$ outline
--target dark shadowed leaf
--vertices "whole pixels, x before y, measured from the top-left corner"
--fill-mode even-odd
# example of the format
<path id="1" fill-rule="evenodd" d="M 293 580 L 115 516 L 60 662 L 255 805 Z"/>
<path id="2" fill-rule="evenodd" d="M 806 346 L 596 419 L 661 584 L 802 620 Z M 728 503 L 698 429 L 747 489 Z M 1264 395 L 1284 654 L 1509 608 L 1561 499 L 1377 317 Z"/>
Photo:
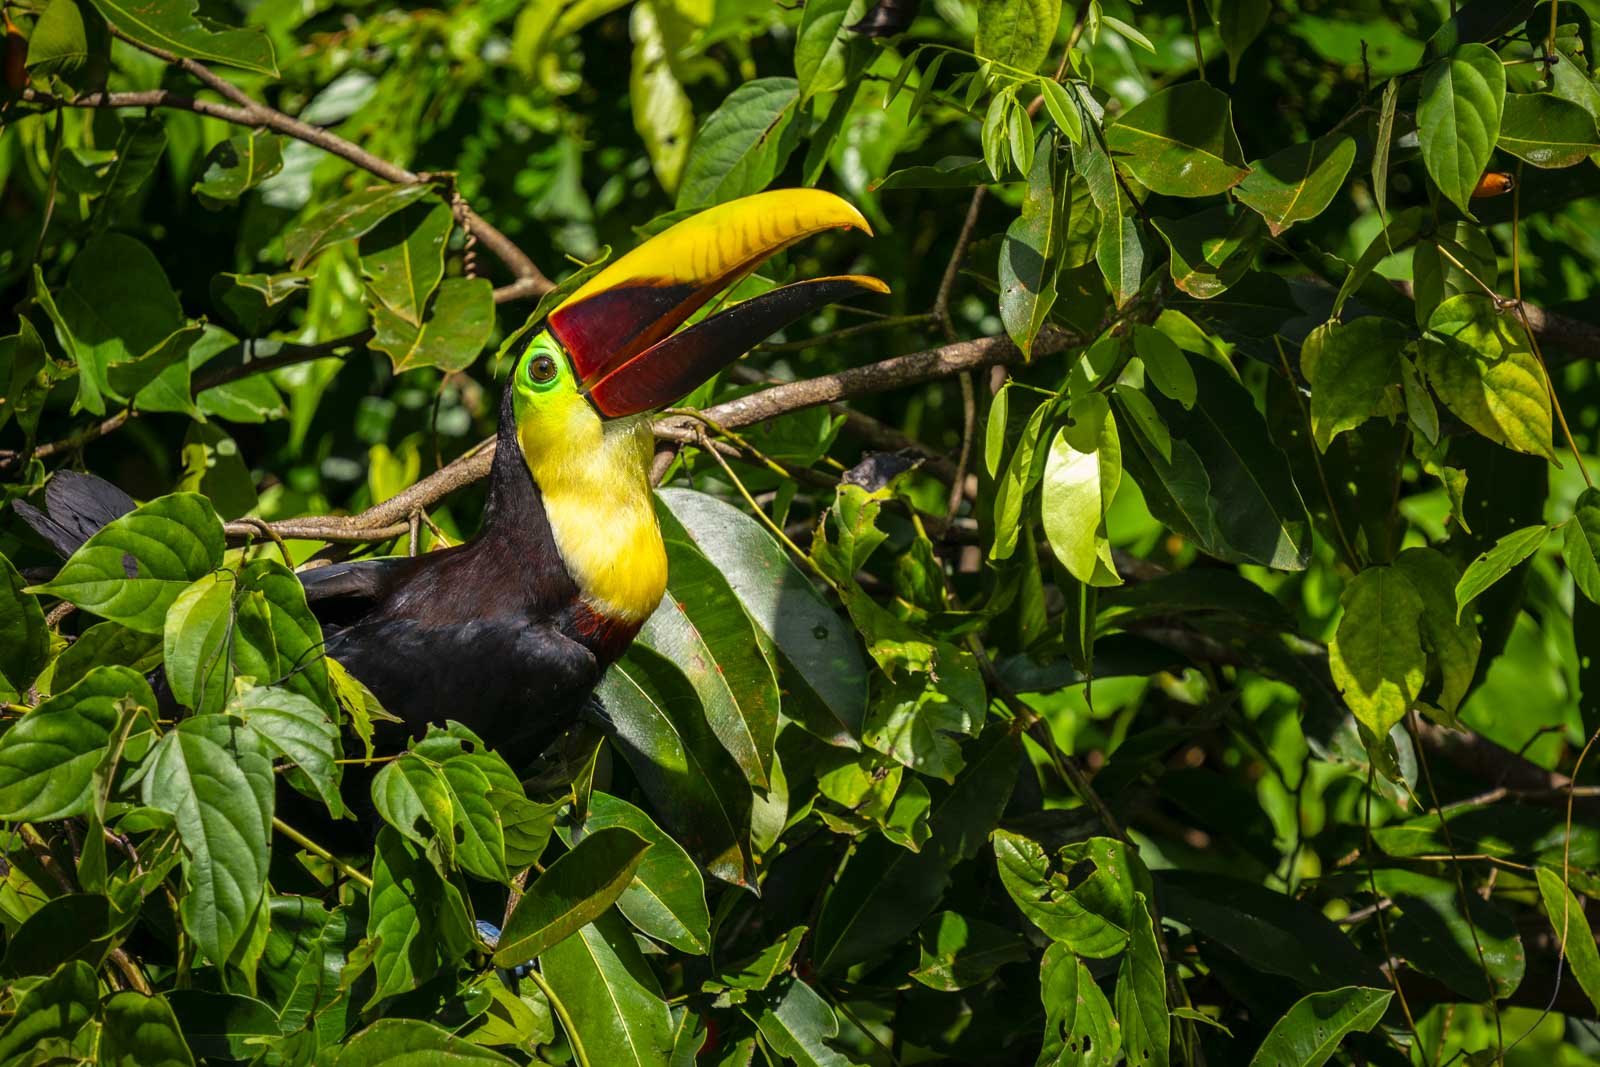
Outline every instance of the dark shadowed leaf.
<path id="1" fill-rule="evenodd" d="M 67 893 L 51 899 L 26 919 L 9 938 L 4 957 L 0 962 L 0 975 L 15 977 L 47 974 L 72 961 L 81 960 L 98 967 L 109 946 L 106 941 L 110 919 L 108 898 L 87 893 Z"/>
<path id="2" fill-rule="evenodd" d="M 1000 966 L 1029 958 L 1026 942 L 1020 933 L 951 911 L 943 911 L 930 918 L 919 931 L 920 964 L 909 976 L 930 988 L 950 992 L 976 985 L 988 980 Z"/>
<path id="3" fill-rule="evenodd" d="M 446 1030 L 427 1022 L 413 1019 L 388 1018 L 381 1019 L 349 1039 L 338 1053 L 337 1067 L 462 1067 L 473 1064 L 502 1065 L 514 1062 L 498 1053 L 455 1036 Z"/>
<path id="4" fill-rule="evenodd" d="M 158 1064 L 168 1067 L 183 1067 L 194 1063 L 192 1053 L 184 1040 L 171 1008 L 163 996 L 148 996 L 132 991 L 124 991 L 107 998 L 102 1009 L 102 1025 L 98 1063 L 111 1067 L 148 1067 Z"/>
<path id="5" fill-rule="evenodd" d="M 1600 604 L 1600 492 L 1590 487 L 1581 494 L 1575 504 L 1573 515 L 1566 526 L 1562 550 L 1563 558 L 1579 592 L 1593 602 Z"/>
<path id="6" fill-rule="evenodd" d="M 1208 300 L 1221 294 L 1241 279 L 1252 264 L 1265 236 L 1259 216 L 1252 212 L 1238 211 L 1232 214 L 1224 207 L 1217 207 L 1180 219 L 1155 219 L 1154 224 L 1170 250 L 1170 272 L 1175 284 L 1183 291 L 1198 299 Z"/>
<path id="7" fill-rule="evenodd" d="M 49 649 L 49 639 L 42 609 L 34 595 L 23 592 L 27 584 L 5 556 L 0 554 L 0 687 L 8 683 L 13 689 L 19 691 L 33 681 L 45 664 Z"/>
<path id="8" fill-rule="evenodd" d="M 206 156 L 206 167 L 192 190 L 206 203 L 217 203 L 234 201 L 282 169 L 281 141 L 277 135 L 263 130 L 254 130 L 238 134 L 217 144 Z"/>
<path id="9" fill-rule="evenodd" d="M 1439 979 L 1464 998 L 1479 1000 L 1490 995 L 1484 973 L 1493 981 L 1493 995 L 1499 999 L 1510 995 L 1522 981 L 1525 965 L 1524 946 L 1509 914 L 1470 891 L 1466 895 L 1468 916 L 1463 914 L 1458 886 L 1453 878 L 1428 876 L 1414 871 L 1382 870 L 1376 873 L 1377 890 L 1395 902 L 1387 912 L 1388 934 L 1393 951 L 1412 968 Z"/>
<path id="10" fill-rule="evenodd" d="M 293 270 L 299 270 L 320 252 L 338 242 L 364 236 L 387 218 L 432 193 L 432 185 L 420 182 L 409 184 L 377 184 L 350 194 L 325 205 L 285 236 L 284 248 Z"/>
<path id="11" fill-rule="evenodd" d="M 19 1055 L 33 1049 L 50 1038 L 73 1039 L 92 1018 L 98 1008 L 98 985 L 94 969 L 83 961 L 75 960 L 64 965 L 46 980 L 27 991 L 17 1002 L 15 1011 L 0 1032 L 0 1060 L 11 1062 Z"/>

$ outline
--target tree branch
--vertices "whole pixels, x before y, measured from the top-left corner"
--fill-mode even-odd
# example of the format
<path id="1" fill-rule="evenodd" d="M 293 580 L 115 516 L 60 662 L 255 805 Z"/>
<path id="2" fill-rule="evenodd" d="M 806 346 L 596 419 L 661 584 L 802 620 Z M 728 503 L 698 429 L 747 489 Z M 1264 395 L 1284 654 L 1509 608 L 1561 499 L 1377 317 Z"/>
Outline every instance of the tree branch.
<path id="1" fill-rule="evenodd" d="M 320 148 L 385 180 L 397 183 L 414 183 L 425 179 L 420 175 L 381 157 L 329 131 L 304 122 L 255 100 L 201 64 L 129 40 L 132 45 L 186 71 L 237 105 L 231 106 L 163 90 L 89 93 L 69 100 L 31 89 L 24 90 L 22 100 L 45 109 L 77 108 L 159 108 L 183 110 L 246 127 L 270 130 Z M 555 286 L 511 239 L 467 207 L 462 209 L 463 220 L 479 242 L 505 264 L 516 280 L 495 290 L 496 303 L 543 295 Z M 122 40 L 129 39 L 112 29 Z"/>

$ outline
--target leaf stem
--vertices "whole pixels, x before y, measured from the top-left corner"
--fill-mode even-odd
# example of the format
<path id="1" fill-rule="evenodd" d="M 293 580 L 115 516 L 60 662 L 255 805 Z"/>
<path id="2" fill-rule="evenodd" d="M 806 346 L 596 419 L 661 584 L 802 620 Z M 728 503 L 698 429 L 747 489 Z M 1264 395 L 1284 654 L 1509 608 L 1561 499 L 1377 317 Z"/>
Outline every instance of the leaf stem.
<path id="1" fill-rule="evenodd" d="M 320 845 L 276 816 L 271 820 L 275 829 L 308 851 L 329 863 L 346 876 L 361 885 L 370 892 L 374 886 L 372 879 L 336 856 Z"/>
<path id="2" fill-rule="evenodd" d="M 574 1057 L 579 1067 L 593 1067 L 583 1045 L 577 1029 L 566 1006 L 536 967 L 528 968 L 527 976 L 532 979 L 546 998 L 561 1024 L 572 1048 Z"/>

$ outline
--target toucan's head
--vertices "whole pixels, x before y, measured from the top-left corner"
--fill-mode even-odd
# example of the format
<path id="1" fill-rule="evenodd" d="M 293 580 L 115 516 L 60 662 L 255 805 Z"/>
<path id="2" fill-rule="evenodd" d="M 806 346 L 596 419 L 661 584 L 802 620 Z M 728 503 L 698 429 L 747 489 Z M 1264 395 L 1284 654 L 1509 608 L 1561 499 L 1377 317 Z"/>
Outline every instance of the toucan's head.
<path id="1" fill-rule="evenodd" d="M 511 382 L 517 438 L 526 455 L 565 441 L 575 445 L 601 431 L 602 422 L 623 420 L 665 407 L 688 393 L 765 338 L 820 307 L 864 293 L 886 293 L 889 287 L 877 279 L 863 276 L 826 277 L 783 286 L 707 318 L 683 330 L 677 329 L 716 295 L 748 275 L 774 254 L 807 236 L 832 228 L 871 229 L 857 210 L 834 194 L 812 189 L 768 191 L 708 209 L 665 230 L 602 270 L 550 313 L 545 328 L 533 334 L 515 363 Z"/>

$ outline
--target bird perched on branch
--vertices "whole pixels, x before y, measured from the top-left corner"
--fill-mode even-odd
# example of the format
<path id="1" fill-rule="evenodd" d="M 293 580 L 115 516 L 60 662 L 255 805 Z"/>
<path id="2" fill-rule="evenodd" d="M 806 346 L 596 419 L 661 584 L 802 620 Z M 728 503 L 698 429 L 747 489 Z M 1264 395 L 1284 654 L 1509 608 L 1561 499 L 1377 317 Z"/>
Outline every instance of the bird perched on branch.
<path id="1" fill-rule="evenodd" d="M 689 317 L 777 252 L 830 227 L 870 230 L 860 213 L 835 195 L 816 190 L 779 190 L 755 195 L 706 210 L 669 228 L 599 272 L 551 312 L 543 328 L 526 327 L 510 348 L 514 363 L 501 400 L 496 447 L 481 531 L 464 545 L 416 556 L 345 562 L 300 573 L 309 605 L 323 626 L 326 652 L 348 667 L 416 737 L 446 718 L 462 722 L 516 765 L 532 759 L 582 715 L 603 672 L 625 650 L 665 593 L 667 561 L 651 498 L 648 469 L 654 451 L 649 414 L 689 392 L 766 337 L 823 305 L 862 294 L 888 292 L 881 280 L 862 276 L 826 277 L 780 287 L 679 330 Z M 68 555 L 103 525 L 134 506 L 125 494 L 97 478 L 60 472 L 46 491 L 48 514 L 18 502 L 17 512 L 60 551 Z"/>

